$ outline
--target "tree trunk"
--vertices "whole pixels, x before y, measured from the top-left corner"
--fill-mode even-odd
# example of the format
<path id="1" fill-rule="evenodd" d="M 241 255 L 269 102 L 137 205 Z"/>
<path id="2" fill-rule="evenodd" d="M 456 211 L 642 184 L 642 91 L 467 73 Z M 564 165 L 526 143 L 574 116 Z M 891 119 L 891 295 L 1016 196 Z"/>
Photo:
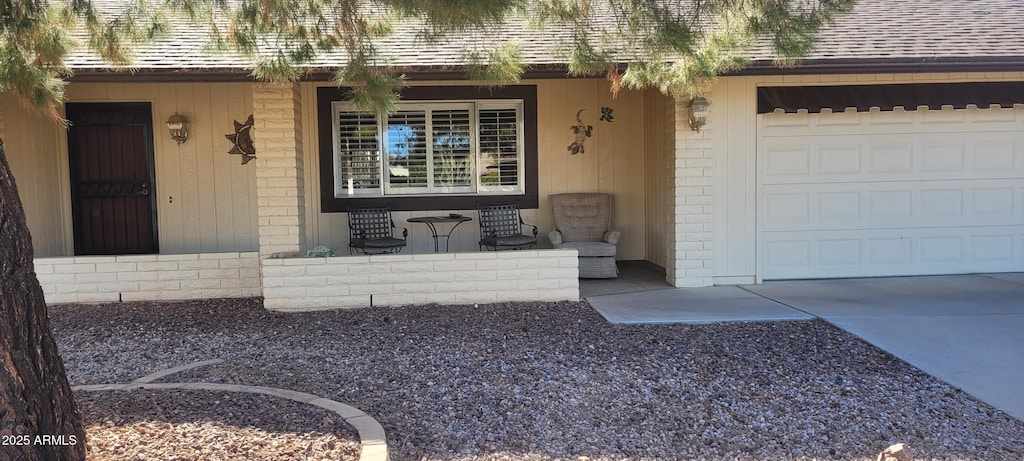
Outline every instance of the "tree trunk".
<path id="1" fill-rule="evenodd" d="M 22 204 L 0 138 L 0 316 L 0 355 L 3 371 L 0 378 L 0 460 L 30 461 L 35 460 L 81 460 L 85 458 L 85 432 L 52 333 L 42 290 L 34 272 L 32 244 Z"/>

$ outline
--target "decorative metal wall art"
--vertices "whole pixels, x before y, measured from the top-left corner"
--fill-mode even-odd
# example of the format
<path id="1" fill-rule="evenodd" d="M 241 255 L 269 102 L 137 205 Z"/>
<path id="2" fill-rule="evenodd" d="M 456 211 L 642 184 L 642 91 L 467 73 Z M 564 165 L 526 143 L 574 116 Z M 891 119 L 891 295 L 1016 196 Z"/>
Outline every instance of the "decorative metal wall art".
<path id="1" fill-rule="evenodd" d="M 581 119 L 581 113 L 585 110 L 581 109 L 576 114 L 577 125 L 571 127 L 572 130 L 575 136 L 575 141 L 570 144 L 567 149 L 572 155 L 585 153 L 584 146 L 584 142 L 587 137 L 591 137 L 593 128 L 591 125 L 584 125 Z"/>
<path id="2" fill-rule="evenodd" d="M 244 124 L 234 120 L 234 133 L 225 135 L 226 138 L 233 143 L 233 148 L 227 153 L 242 155 L 241 164 L 245 165 L 251 160 L 256 157 L 256 151 L 251 136 L 250 131 L 254 123 L 253 115 L 249 115 Z"/>
<path id="3" fill-rule="evenodd" d="M 599 121 L 603 121 L 611 123 L 613 122 L 614 117 L 612 113 L 613 109 L 609 107 L 601 107 L 601 115 Z"/>

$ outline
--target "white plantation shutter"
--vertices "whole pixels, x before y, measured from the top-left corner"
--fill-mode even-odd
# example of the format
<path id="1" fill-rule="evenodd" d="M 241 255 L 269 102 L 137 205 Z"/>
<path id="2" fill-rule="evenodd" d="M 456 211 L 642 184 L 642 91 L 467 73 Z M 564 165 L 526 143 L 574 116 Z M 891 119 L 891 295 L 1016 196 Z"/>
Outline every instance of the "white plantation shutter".
<path id="1" fill-rule="evenodd" d="M 422 110 L 400 110 L 388 117 L 385 132 L 385 143 L 387 164 L 385 170 L 388 179 L 384 191 L 402 194 L 427 192 L 428 182 L 428 142 L 426 122 L 426 112 Z"/>
<path id="2" fill-rule="evenodd" d="M 371 113 L 354 111 L 349 103 L 335 102 L 335 197 L 359 196 L 449 194 L 515 194 L 524 191 L 524 163 L 522 102 L 517 100 L 487 100 L 483 101 L 413 102 L 399 104 L 399 110 L 383 120 Z"/>
<path id="3" fill-rule="evenodd" d="M 480 191 L 499 192 L 521 191 L 523 187 L 522 181 L 523 159 L 520 135 L 521 106 L 515 105 L 508 107 L 493 107 L 489 105 L 480 107 L 478 116 L 479 122 L 478 132 L 479 146 L 479 187 Z"/>
<path id="4" fill-rule="evenodd" d="M 473 162 L 474 154 L 472 148 L 471 113 L 470 109 L 436 109 L 431 111 L 432 157 L 432 186 L 440 189 L 436 192 L 462 191 L 472 192 L 473 174 Z"/>
<path id="5" fill-rule="evenodd" d="M 379 195 L 381 186 L 380 167 L 380 147 L 378 141 L 379 130 L 376 115 L 363 112 L 339 111 L 336 118 L 335 195 L 339 197 L 351 195 Z"/>

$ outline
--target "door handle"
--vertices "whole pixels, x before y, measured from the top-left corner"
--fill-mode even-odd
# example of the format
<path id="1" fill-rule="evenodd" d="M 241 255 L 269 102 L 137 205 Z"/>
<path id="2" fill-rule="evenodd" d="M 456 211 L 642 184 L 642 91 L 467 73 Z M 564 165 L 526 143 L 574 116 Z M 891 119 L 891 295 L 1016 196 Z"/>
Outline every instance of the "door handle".
<path id="1" fill-rule="evenodd" d="M 140 185 L 141 189 L 141 190 L 137 192 L 138 195 L 143 196 L 148 196 L 150 195 L 149 184 L 147 183 L 143 183 Z"/>

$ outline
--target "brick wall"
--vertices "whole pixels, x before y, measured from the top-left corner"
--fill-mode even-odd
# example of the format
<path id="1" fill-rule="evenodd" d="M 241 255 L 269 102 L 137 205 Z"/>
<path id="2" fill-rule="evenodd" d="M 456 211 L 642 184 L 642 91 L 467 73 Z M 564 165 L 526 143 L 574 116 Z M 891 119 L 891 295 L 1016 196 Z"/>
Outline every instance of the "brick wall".
<path id="1" fill-rule="evenodd" d="M 258 253 L 209 253 L 204 254 L 96 256 L 49 258 L 39 258 L 34 261 L 36 273 L 44 292 L 47 303 L 100 302 L 151 300 L 170 300 L 259 296 L 261 292 Z"/>
<path id="2" fill-rule="evenodd" d="M 578 261 L 576 250 L 526 250 L 522 251 L 398 255 L 351 256 L 324 258 L 263 259 L 264 307 L 274 310 L 312 310 L 380 305 L 399 305 L 433 303 L 462 304 L 514 301 L 548 301 L 575 300 L 579 298 Z"/>
<path id="3" fill-rule="evenodd" d="M 668 283 L 678 287 L 696 287 L 713 285 L 713 178 L 712 137 L 714 104 L 710 92 L 705 95 L 712 103 L 706 125 L 698 132 L 691 130 L 688 118 L 689 99 L 676 98 L 672 118 L 674 122 L 675 153 L 669 166 L 670 175 L 668 197 L 668 213 L 672 220 L 669 225 L 666 265 Z"/>
<path id="4" fill-rule="evenodd" d="M 260 253 L 265 256 L 275 253 L 298 253 L 306 244 L 303 166 L 303 145 L 301 117 L 301 97 L 298 85 L 265 83 L 253 85 L 254 130 L 255 160 L 257 188 L 258 222 Z"/>

